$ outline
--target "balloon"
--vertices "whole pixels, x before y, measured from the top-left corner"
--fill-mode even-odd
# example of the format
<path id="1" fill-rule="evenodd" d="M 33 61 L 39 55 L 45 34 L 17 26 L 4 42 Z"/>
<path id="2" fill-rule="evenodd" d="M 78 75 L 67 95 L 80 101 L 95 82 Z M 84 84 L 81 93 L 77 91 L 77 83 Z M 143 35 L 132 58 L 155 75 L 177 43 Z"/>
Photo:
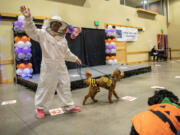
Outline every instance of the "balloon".
<path id="1" fill-rule="evenodd" d="M 116 42 L 116 41 L 115 37 L 113 40 L 112 38 L 112 42 Z"/>
<path id="2" fill-rule="evenodd" d="M 108 44 L 110 43 L 105 43 L 106 46 L 110 45 Z"/>
<path id="3" fill-rule="evenodd" d="M 26 75 L 30 74 L 30 69 L 29 68 L 25 68 L 23 71 L 24 74 Z"/>
<path id="4" fill-rule="evenodd" d="M 21 75 L 22 78 L 26 77 L 26 76 L 23 72 Z"/>
<path id="5" fill-rule="evenodd" d="M 110 31 L 110 29 L 105 29 L 105 33 L 108 34 Z"/>
<path id="6" fill-rule="evenodd" d="M 70 39 L 75 39 L 76 37 L 76 36 L 73 32 L 70 37 L 72 38 Z"/>
<path id="7" fill-rule="evenodd" d="M 33 69 L 31 67 L 30 69 L 30 74 L 34 73 L 33 72 Z"/>
<path id="8" fill-rule="evenodd" d="M 23 71 L 22 69 L 17 69 L 16 72 L 17 75 L 21 75 Z"/>
<path id="9" fill-rule="evenodd" d="M 17 44 L 17 47 L 22 48 L 25 46 L 24 42 L 23 41 L 19 41 Z"/>
<path id="10" fill-rule="evenodd" d="M 113 34 L 115 30 L 114 29 L 110 29 L 111 34 Z"/>
<path id="11" fill-rule="evenodd" d="M 107 42 L 110 43 L 111 41 L 110 37 L 108 40 L 107 38 Z"/>
<path id="12" fill-rule="evenodd" d="M 26 46 L 24 47 L 23 48 L 23 53 L 26 54 L 31 52 L 31 48 L 30 48 Z"/>
<path id="13" fill-rule="evenodd" d="M 115 64 L 117 63 L 117 59 L 114 60 Z"/>
<path id="14" fill-rule="evenodd" d="M 30 59 L 32 56 L 32 54 L 31 53 L 27 53 L 26 55 L 26 59 Z"/>
<path id="15" fill-rule="evenodd" d="M 28 41 L 28 37 L 26 36 L 22 36 L 21 40 L 25 42 Z"/>
<path id="16" fill-rule="evenodd" d="M 115 46 L 113 45 L 110 46 L 112 47 L 110 48 L 115 49 Z"/>
<path id="17" fill-rule="evenodd" d="M 24 25 L 24 22 L 22 21 L 17 21 L 16 26 L 21 27 L 25 26 Z"/>
<path id="18" fill-rule="evenodd" d="M 109 54 L 111 52 L 109 51 L 111 50 L 107 49 L 105 50 L 106 54 Z"/>
<path id="19" fill-rule="evenodd" d="M 18 21 L 24 21 L 25 17 L 23 15 L 19 15 L 18 17 Z"/>
<path id="20" fill-rule="evenodd" d="M 108 25 L 108 29 L 112 29 L 112 25 Z"/>
<path id="21" fill-rule="evenodd" d="M 23 33 L 24 31 L 24 27 L 21 27 L 15 26 L 14 29 L 15 32 L 19 33 Z"/>
<path id="22" fill-rule="evenodd" d="M 14 50 L 15 54 L 21 53 L 20 52 L 20 48 L 16 47 L 15 48 Z"/>
<path id="23" fill-rule="evenodd" d="M 14 23 L 14 27 L 17 26 L 18 26 L 18 21 L 15 21 Z"/>
<path id="24" fill-rule="evenodd" d="M 19 53 L 18 56 L 19 59 L 24 59 L 25 58 L 25 54 L 21 53 Z"/>
<path id="25" fill-rule="evenodd" d="M 16 35 L 14 39 L 15 43 L 16 43 L 20 41 L 21 39 L 21 38 L 17 36 Z"/>
<path id="26" fill-rule="evenodd" d="M 114 61 L 110 60 L 109 59 L 108 64 L 112 65 L 114 63 L 112 62 Z"/>
<path id="27" fill-rule="evenodd" d="M 111 58 L 108 56 L 106 56 L 106 60 L 109 60 Z"/>
<path id="28" fill-rule="evenodd" d="M 31 47 L 31 42 L 27 41 L 25 44 L 25 46 L 30 47 Z"/>
<path id="29" fill-rule="evenodd" d="M 32 63 L 28 63 L 27 66 L 28 68 L 32 68 Z"/>
<path id="30" fill-rule="evenodd" d="M 68 31 L 70 34 L 74 31 L 74 27 L 71 25 L 68 26 Z"/>
<path id="31" fill-rule="evenodd" d="M 111 53 L 116 53 L 116 51 L 117 50 L 113 49 L 112 48 Z"/>
<path id="32" fill-rule="evenodd" d="M 115 60 L 115 56 L 113 56 L 112 55 L 111 60 Z"/>
<path id="33" fill-rule="evenodd" d="M 19 63 L 19 68 L 22 69 L 23 69 L 27 66 L 23 63 L 21 63 L 20 65 Z"/>

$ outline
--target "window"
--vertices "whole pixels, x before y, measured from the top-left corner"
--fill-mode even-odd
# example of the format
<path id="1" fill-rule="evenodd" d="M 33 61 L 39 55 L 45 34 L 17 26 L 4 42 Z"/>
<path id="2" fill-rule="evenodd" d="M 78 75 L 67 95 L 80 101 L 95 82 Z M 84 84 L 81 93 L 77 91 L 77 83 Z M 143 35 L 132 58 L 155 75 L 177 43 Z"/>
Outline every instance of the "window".
<path id="1" fill-rule="evenodd" d="M 120 0 L 120 4 L 127 6 L 128 6 L 136 8 L 142 8 L 158 12 L 159 14 L 164 15 L 164 7 L 165 9 L 164 4 L 165 6 L 164 1 L 166 0 Z"/>

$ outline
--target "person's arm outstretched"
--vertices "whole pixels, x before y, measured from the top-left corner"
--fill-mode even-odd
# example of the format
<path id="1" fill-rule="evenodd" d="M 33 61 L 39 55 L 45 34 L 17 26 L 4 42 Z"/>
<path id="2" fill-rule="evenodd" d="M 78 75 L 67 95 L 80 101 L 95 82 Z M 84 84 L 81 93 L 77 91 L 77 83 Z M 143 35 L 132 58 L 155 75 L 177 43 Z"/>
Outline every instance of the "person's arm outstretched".
<path id="1" fill-rule="evenodd" d="M 39 41 L 40 40 L 41 30 L 36 28 L 35 24 L 34 24 L 31 16 L 30 9 L 25 7 L 26 6 L 21 6 L 20 9 L 21 13 L 25 16 L 24 25 L 25 32 L 27 33 L 29 37 L 36 41 Z"/>

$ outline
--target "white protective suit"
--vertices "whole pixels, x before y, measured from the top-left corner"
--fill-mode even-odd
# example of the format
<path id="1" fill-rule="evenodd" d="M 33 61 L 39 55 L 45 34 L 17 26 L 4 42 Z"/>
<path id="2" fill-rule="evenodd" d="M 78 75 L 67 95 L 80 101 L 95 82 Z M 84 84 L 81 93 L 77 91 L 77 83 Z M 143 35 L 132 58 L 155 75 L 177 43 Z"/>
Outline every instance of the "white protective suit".
<path id="1" fill-rule="evenodd" d="M 72 54 L 68 47 L 67 42 L 65 38 L 65 35 L 57 36 L 54 37 L 49 34 L 49 32 L 45 26 L 44 25 L 42 29 L 37 29 L 34 23 L 33 22 L 31 17 L 25 19 L 25 25 L 24 23 L 25 32 L 34 40 L 39 42 L 41 47 L 42 53 L 42 59 L 40 77 L 35 97 L 35 107 L 39 109 L 47 109 L 49 104 L 50 104 L 53 99 L 55 91 L 56 89 L 58 94 L 58 95 L 63 104 L 63 106 L 73 107 L 74 105 L 72 98 L 70 86 L 70 80 L 67 68 L 65 64 L 65 61 L 69 61 L 74 62 L 79 58 L 73 54 Z M 46 23 L 49 27 L 49 24 L 47 20 L 46 19 Z"/>

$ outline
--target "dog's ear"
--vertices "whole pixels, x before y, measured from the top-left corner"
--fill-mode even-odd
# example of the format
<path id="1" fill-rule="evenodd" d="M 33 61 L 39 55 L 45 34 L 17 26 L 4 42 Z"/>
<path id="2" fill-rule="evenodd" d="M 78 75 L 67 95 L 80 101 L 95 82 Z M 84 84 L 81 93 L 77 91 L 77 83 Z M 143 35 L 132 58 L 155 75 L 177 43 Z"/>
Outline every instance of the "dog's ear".
<path id="1" fill-rule="evenodd" d="M 92 74 L 90 72 L 86 71 L 85 70 L 85 74 L 87 78 L 92 76 Z"/>

